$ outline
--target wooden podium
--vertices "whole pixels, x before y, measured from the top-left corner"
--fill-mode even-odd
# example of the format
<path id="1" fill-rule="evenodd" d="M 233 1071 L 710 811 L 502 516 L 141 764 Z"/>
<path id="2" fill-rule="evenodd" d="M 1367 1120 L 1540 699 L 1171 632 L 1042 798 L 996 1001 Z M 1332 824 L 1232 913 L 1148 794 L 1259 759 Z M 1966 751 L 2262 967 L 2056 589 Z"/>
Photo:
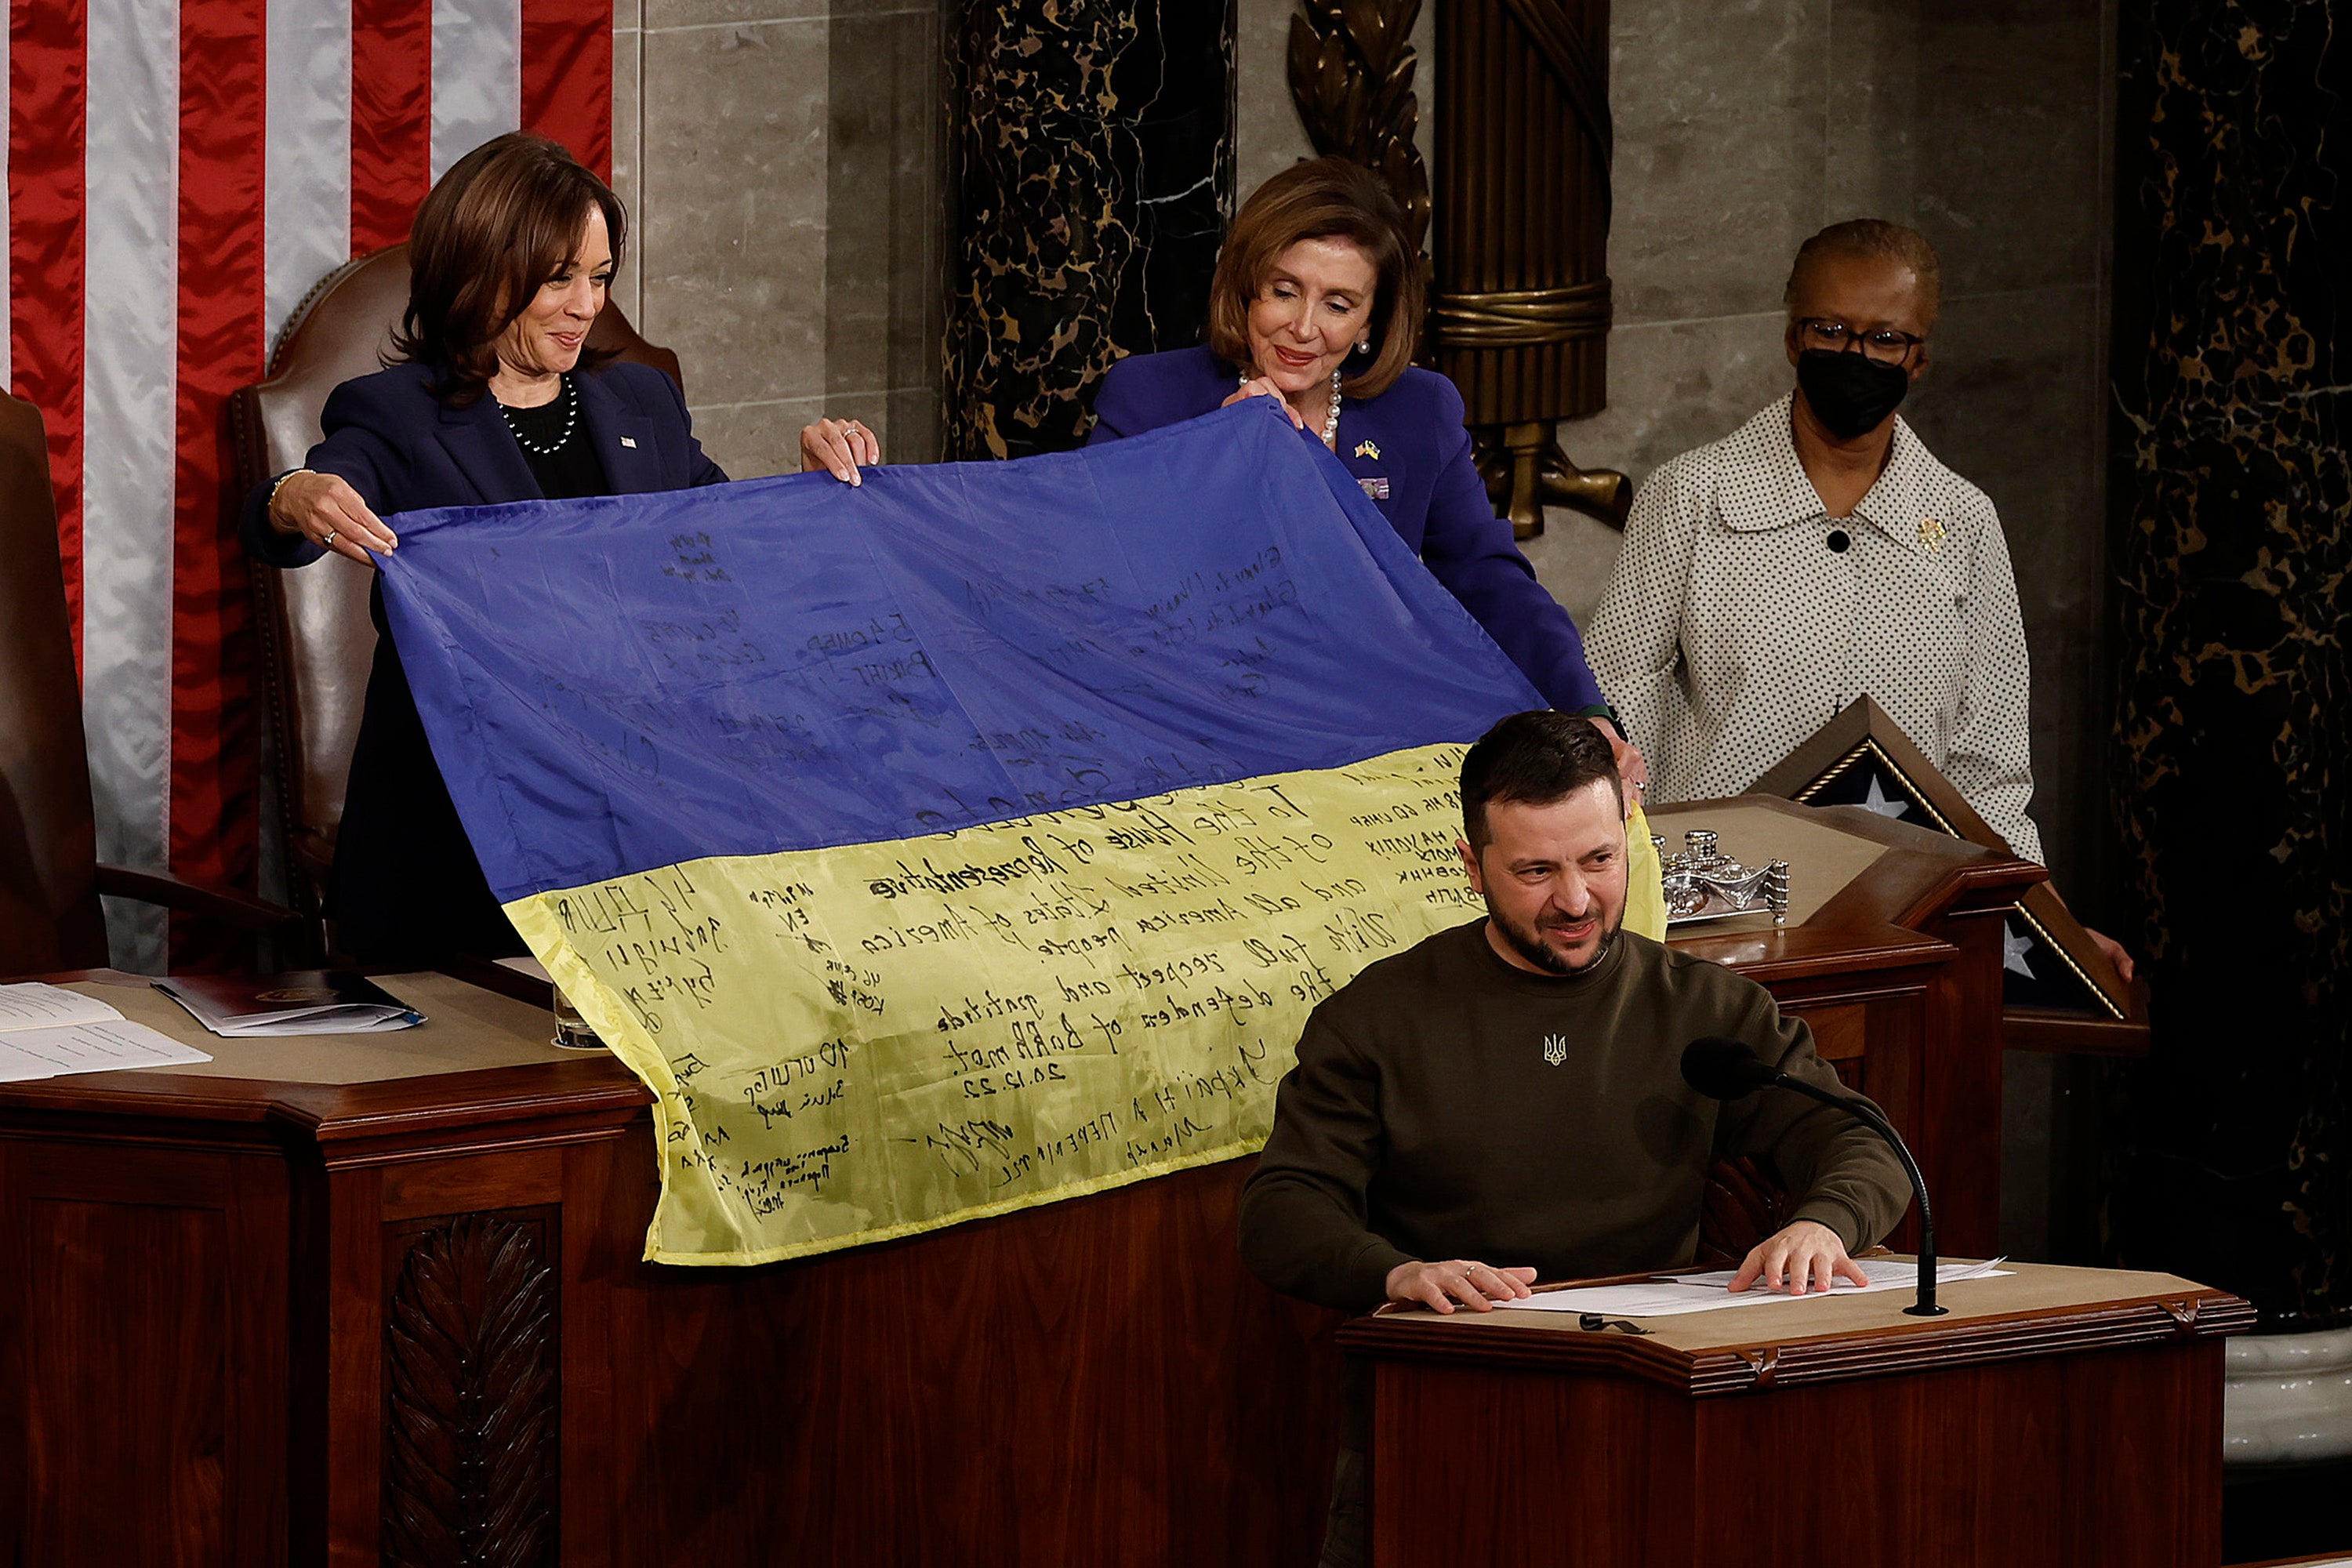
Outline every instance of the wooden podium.
<path id="1" fill-rule="evenodd" d="M 205 1068 L 0 1084 L 0 1563 L 462 1562 L 453 1543 L 479 1519 L 509 1561 L 580 1564 L 1178 1564 L 1311 1562 L 1321 1535 L 1338 1430 L 1336 1317 L 1277 1299 L 1246 1273 L 1236 1251 L 1234 1204 L 1253 1162 L 1242 1159 L 893 1243 L 760 1268 L 662 1268 L 639 1260 L 656 1180 L 648 1096 L 614 1059 L 551 1050 L 545 1009 L 438 976 L 383 978 L 433 1022 L 393 1036 L 215 1040 L 133 976 L 102 987 L 123 1012 L 214 1053 Z M 1806 910 L 1787 928 L 1707 928 L 1684 944 L 1744 970 L 1811 1023 L 1828 1058 L 1885 1106 L 1927 1162 L 1951 1251 L 1991 1251 L 1998 1188 L 2000 913 L 2040 868 L 1864 813 L 1736 801 L 1661 813 L 1661 830 L 1712 825 L 1744 853 L 1743 836 L 1833 830 L 1796 874 Z M 481 1400 L 451 1399 L 446 1373 L 490 1356 L 500 1375 Z"/>
<path id="2" fill-rule="evenodd" d="M 1909 1318 L 1907 1289 L 1648 1319 L 1649 1335 L 1582 1329 L 1574 1312 L 1383 1312 L 1346 1325 L 1340 1345 L 1373 1361 L 1372 1563 L 1379 1568 L 1437 1562 L 1512 1562 L 1553 1568 L 1765 1568 L 1843 1564 L 1914 1568 L 2212 1567 L 2221 1562 L 2222 1337 L 2253 1326 L 2248 1302 L 2171 1276 L 2015 1264 L 2010 1276 L 1945 1284 L 1946 1317 Z"/>
<path id="3" fill-rule="evenodd" d="M 1906 1137 L 1920 1163 L 1937 1210 L 1939 1243 L 1948 1255 L 1987 1257 L 2000 1251 L 2003 935 L 2017 898 L 2047 878 L 2042 867 L 1853 806 L 1807 807 L 1769 796 L 1663 806 L 1651 816 L 1653 830 L 1670 841 L 1694 827 L 1717 832 L 1724 847 L 1752 867 L 1777 857 L 1790 859 L 1793 908 L 1786 926 L 1760 914 L 1675 930 L 1668 939 L 1677 949 L 1724 963 L 1769 989 L 1784 1012 L 1807 1021 L 1819 1051 L 1850 1089 L 1872 1096 Z M 1711 1212 L 1715 1232 L 1735 1251 L 1744 1251 L 1733 1215 Z M 1750 1236 L 1778 1228 L 1774 1215 L 1749 1214 Z M 1907 1220 L 1892 1244 L 1915 1243 Z"/>

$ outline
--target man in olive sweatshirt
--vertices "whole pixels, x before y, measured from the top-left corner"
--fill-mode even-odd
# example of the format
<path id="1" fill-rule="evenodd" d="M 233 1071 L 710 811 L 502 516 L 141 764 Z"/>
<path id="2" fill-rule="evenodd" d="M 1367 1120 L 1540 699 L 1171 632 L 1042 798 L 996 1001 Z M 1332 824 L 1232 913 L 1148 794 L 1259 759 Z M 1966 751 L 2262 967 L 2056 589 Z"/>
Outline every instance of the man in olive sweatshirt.
<path id="1" fill-rule="evenodd" d="M 1843 1114 L 1793 1093 L 1767 1091 L 1727 1105 L 1697 1094 L 1679 1075 L 1683 1047 L 1701 1036 L 1737 1037 L 1787 1073 L 1843 1092 L 1801 1022 L 1783 1017 L 1765 989 L 1725 968 L 1621 930 L 1628 884 L 1624 805 L 1611 748 L 1589 720 L 1550 711 L 1517 714 L 1496 724 L 1468 753 L 1462 771 L 1463 864 L 1488 914 L 1371 966 L 1314 1010 L 1277 1096 L 1274 1128 L 1242 1201 L 1239 1238 L 1246 1262 L 1275 1289 L 1340 1310 L 1365 1310 L 1385 1300 L 1479 1310 L 1528 1295 L 1531 1281 L 1676 1268 L 1694 1259 L 1707 1166 L 1720 1155 L 1766 1155 L 1798 1200 L 1791 1223 L 1749 1252 L 1732 1286 L 1825 1291 L 1838 1274 L 1864 1282 L 1848 1252 L 1875 1243 L 1902 1217 L 1910 1194 L 1903 1168 L 1876 1135 Z M 1361 1550 L 1361 1410 L 1352 1409 L 1338 1476 L 1326 1563 L 1351 1563 Z"/>

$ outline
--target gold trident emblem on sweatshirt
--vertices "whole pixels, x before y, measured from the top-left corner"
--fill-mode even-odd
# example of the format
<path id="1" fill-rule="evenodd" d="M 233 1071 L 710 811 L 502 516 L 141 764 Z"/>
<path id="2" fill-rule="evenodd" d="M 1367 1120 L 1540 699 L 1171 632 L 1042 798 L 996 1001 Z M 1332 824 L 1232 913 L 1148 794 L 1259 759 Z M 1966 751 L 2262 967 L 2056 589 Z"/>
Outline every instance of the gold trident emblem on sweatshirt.
<path id="1" fill-rule="evenodd" d="M 1568 1051 L 1567 1043 L 1564 1037 L 1559 1035 L 1547 1035 L 1544 1039 L 1543 1049 L 1545 1058 L 1549 1065 L 1558 1067 L 1563 1064 Z"/>

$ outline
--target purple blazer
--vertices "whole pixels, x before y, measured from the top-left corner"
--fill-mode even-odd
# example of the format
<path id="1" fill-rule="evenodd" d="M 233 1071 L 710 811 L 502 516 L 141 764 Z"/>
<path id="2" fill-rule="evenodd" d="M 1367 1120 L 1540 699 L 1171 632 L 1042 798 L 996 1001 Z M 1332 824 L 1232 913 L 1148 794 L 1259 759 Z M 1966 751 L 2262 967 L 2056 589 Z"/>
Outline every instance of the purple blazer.
<path id="1" fill-rule="evenodd" d="M 1507 522 L 1497 518 L 1473 465 L 1462 397 L 1447 377 L 1414 367 L 1381 395 L 1344 405 L 1335 444 L 1340 462 L 1360 480 L 1397 532 L 1558 710 L 1598 715 L 1609 707 L 1588 666 L 1579 632 L 1568 615 L 1538 581 Z M 1090 446 L 1213 413 L 1238 385 L 1237 374 L 1204 346 L 1127 358 L 1114 364 L 1097 389 Z"/>

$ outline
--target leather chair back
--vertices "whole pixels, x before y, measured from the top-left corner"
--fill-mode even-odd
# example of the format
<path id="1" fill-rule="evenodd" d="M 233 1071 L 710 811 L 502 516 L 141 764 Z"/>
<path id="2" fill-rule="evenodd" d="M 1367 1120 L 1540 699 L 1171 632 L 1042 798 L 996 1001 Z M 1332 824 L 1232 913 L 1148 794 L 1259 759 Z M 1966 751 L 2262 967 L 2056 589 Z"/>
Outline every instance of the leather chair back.
<path id="1" fill-rule="evenodd" d="M 253 584 L 261 646 L 269 739 L 291 902 L 315 922 L 333 854 L 375 641 L 368 612 L 371 570 L 337 555 L 290 573 L 255 563 Z M 269 379 L 233 395 L 229 414 L 241 495 L 271 476 L 299 466 L 319 438 L 324 403 L 341 382 L 380 370 L 407 301 L 410 268 L 404 243 L 352 260 L 326 277 L 296 311 L 271 358 Z M 589 345 L 680 377 L 677 355 L 639 337 L 617 307 L 608 304 L 591 330 Z"/>
<path id="2" fill-rule="evenodd" d="M 0 976 L 103 966 L 109 949 L 96 883 L 96 839 L 79 690 L 58 551 L 58 517 L 42 417 L 35 405 L 0 394 Z"/>

